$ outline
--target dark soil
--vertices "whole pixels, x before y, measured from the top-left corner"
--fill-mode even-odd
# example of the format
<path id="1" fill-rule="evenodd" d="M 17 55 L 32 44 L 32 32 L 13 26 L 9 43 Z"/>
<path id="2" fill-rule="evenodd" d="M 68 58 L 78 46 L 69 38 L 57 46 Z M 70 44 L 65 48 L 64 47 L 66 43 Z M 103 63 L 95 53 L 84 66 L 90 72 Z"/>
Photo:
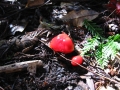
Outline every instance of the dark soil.
<path id="1" fill-rule="evenodd" d="M 1 29 L 0 36 L 1 41 L 0 44 L 0 65 L 2 66 L 11 64 L 19 62 L 37 60 L 42 60 L 43 62 L 43 67 L 38 67 L 35 74 L 32 74 L 27 71 L 27 69 L 25 70 L 9 73 L 0 73 L 0 90 L 87 90 L 89 89 L 84 89 L 89 87 L 86 82 L 86 79 L 81 78 L 80 76 L 88 73 L 88 71 L 79 66 L 75 67 L 71 65 L 70 61 L 69 61 L 64 58 L 70 59 L 74 56 L 79 54 L 78 53 L 75 49 L 71 54 L 65 54 L 57 52 L 55 52 L 46 45 L 53 37 L 63 32 L 70 34 L 71 38 L 73 39 L 75 44 L 77 43 L 77 44 L 81 43 L 84 39 L 88 32 L 85 28 L 86 27 L 76 27 L 72 26 L 70 27 L 66 27 L 66 23 L 63 22 L 58 19 L 54 18 L 54 15 L 52 15 L 53 10 L 56 9 L 61 10 L 60 5 L 61 2 L 64 2 L 64 0 L 59 0 L 59 2 L 55 2 L 55 0 L 51 1 L 53 3 L 45 5 L 45 4 L 40 5 L 32 6 L 25 8 L 27 4 L 27 0 L 8 1 L 10 0 L 3 0 L 1 1 L 0 2 L 0 31 Z M 104 11 L 104 4 L 105 4 L 109 1 L 107 0 L 102 1 L 100 0 L 96 1 L 94 0 L 90 0 L 80 1 L 78 0 L 79 2 L 73 0 L 74 5 L 67 8 L 67 11 L 76 10 L 82 7 L 78 6 L 81 5 L 85 7 L 86 8 L 90 8 L 95 11 L 100 12 Z M 20 41 L 21 40 L 21 36 L 26 35 L 27 35 L 28 32 L 32 32 L 37 30 L 38 26 L 41 25 L 40 21 L 44 21 L 48 23 L 53 23 L 57 26 L 62 26 L 57 29 L 53 28 L 53 26 L 50 27 L 46 26 L 41 26 L 45 28 L 46 29 L 42 32 L 41 36 L 37 37 L 39 39 L 37 40 L 35 39 L 24 42 Z M 20 32 L 21 31 L 15 31 L 15 35 L 14 33 L 10 31 L 16 26 L 22 26 L 24 30 Z M 30 47 L 32 44 L 32 48 L 24 52 L 22 52 L 26 47 Z M 88 63 L 83 63 L 83 67 L 87 67 Z M 18 40 L 21 43 L 19 44 L 14 43 Z M 97 22 L 97 20 L 94 21 L 100 25 L 101 23 L 102 22 Z M 44 42 L 40 41 L 43 40 Z M 10 26 L 13 25 L 13 27 Z M 13 39 L 16 38 L 15 40 Z"/>

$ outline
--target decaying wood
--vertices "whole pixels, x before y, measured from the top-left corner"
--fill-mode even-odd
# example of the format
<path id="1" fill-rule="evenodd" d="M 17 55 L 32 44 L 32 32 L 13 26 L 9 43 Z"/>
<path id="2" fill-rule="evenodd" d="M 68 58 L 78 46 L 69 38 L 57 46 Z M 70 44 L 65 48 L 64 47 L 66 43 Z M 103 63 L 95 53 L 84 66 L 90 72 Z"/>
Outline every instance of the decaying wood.
<path id="1" fill-rule="evenodd" d="M 25 69 L 29 71 L 31 73 L 35 73 L 36 71 L 36 67 L 38 67 L 43 66 L 43 62 L 40 60 L 34 60 L 32 61 L 28 61 L 16 63 L 3 66 L 0 66 L 0 73 L 5 72 L 5 73 L 9 73 L 18 71 L 25 70 Z"/>

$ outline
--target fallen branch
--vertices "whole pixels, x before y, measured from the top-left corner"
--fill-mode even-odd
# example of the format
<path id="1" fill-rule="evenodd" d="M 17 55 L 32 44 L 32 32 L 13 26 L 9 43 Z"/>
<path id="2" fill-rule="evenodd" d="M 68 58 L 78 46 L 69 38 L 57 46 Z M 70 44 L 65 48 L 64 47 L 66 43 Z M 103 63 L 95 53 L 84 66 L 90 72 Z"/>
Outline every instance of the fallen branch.
<path id="1" fill-rule="evenodd" d="M 25 69 L 29 71 L 31 73 L 36 73 L 36 67 L 38 67 L 43 66 L 43 62 L 40 60 L 34 60 L 32 61 L 28 61 L 16 63 L 8 65 L 2 66 L 0 66 L 0 73 L 5 72 L 5 73 L 9 73 L 19 71 L 25 70 Z"/>

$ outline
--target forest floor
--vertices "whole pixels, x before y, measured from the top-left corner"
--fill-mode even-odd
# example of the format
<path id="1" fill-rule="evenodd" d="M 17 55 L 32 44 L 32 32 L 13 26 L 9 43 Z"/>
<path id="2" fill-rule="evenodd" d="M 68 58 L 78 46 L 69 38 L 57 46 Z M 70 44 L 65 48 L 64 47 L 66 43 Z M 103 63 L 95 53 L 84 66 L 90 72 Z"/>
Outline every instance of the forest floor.
<path id="1" fill-rule="evenodd" d="M 0 90 L 120 90 L 120 36 L 120 1 L 118 0 L 71 0 L 9 0 L 1 0 L 0 3 L 0 65 Z M 75 60 L 72 58 L 78 56 Z"/>

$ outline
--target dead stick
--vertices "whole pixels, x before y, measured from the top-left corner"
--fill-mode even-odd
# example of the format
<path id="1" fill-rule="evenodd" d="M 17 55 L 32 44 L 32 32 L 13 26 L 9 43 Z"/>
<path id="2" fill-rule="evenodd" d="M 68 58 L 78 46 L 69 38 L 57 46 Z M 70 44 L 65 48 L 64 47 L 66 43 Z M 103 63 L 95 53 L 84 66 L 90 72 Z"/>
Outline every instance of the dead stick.
<path id="1" fill-rule="evenodd" d="M 0 73 L 5 72 L 5 73 L 9 73 L 23 70 L 29 68 L 27 67 L 31 67 L 31 65 L 33 65 L 37 67 L 42 66 L 43 66 L 43 62 L 40 60 L 35 60 L 31 61 L 28 61 L 16 63 L 3 66 L 0 66 Z"/>

